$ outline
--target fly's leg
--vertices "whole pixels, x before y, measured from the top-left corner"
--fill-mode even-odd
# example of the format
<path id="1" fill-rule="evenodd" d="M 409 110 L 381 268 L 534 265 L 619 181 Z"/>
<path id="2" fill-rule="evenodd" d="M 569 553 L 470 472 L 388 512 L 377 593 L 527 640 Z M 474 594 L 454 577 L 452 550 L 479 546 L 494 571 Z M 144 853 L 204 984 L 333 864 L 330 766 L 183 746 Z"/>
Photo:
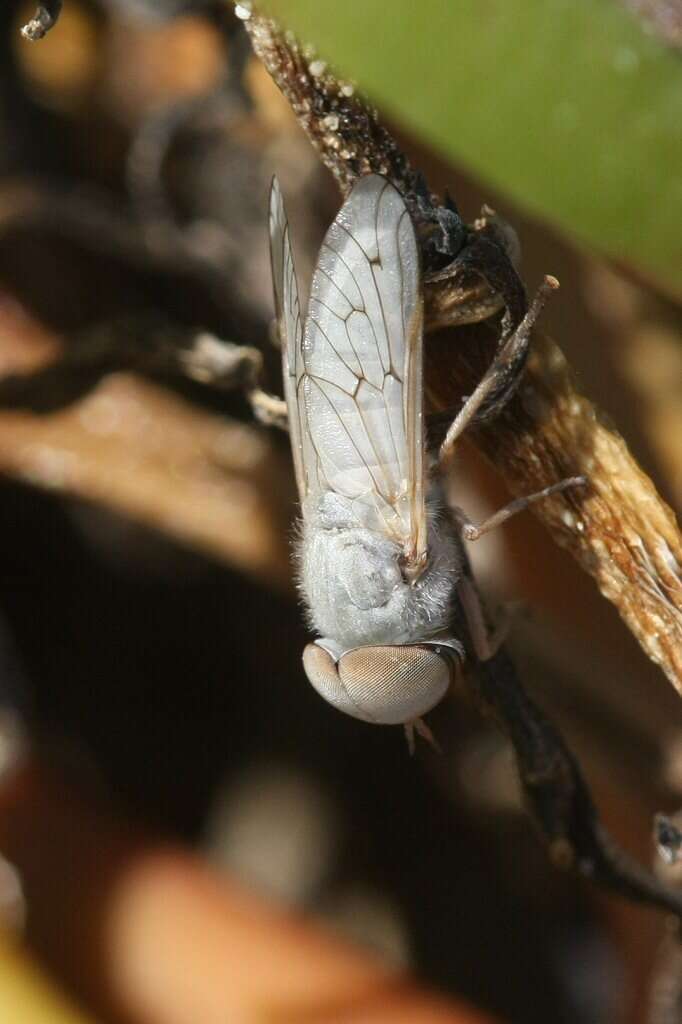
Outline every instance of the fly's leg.
<path id="1" fill-rule="evenodd" d="M 494 415 L 499 409 L 499 403 L 491 401 L 497 393 L 502 393 L 505 402 L 511 395 L 518 381 L 527 355 L 532 330 L 550 294 L 559 287 L 558 279 L 546 275 L 522 321 L 509 337 L 503 342 L 492 363 L 472 394 L 468 398 L 448 429 L 440 448 L 439 465 L 442 471 L 446 468 L 453 453 L 457 441 L 466 429 L 484 413 L 484 418 Z"/>
<path id="2" fill-rule="evenodd" d="M 477 591 L 470 577 L 464 574 L 458 585 L 458 598 L 465 617 L 468 630 L 477 660 L 481 662 L 489 661 L 501 648 L 507 637 L 511 623 L 512 611 L 507 605 L 507 613 L 493 629 L 489 629 Z"/>
<path id="3" fill-rule="evenodd" d="M 493 657 L 497 649 L 491 642 L 490 635 L 486 622 L 483 607 L 474 584 L 468 575 L 464 573 L 458 585 L 458 596 L 464 615 L 469 634 L 476 658 L 481 663 L 486 662 Z"/>
<path id="4" fill-rule="evenodd" d="M 417 718 L 410 722 L 404 724 L 405 735 L 410 756 L 413 756 L 415 752 L 415 733 L 420 736 L 434 749 L 439 753 L 443 752 L 432 731 L 422 718 Z"/>
<path id="5" fill-rule="evenodd" d="M 496 621 L 490 634 L 488 640 L 491 651 L 494 655 L 502 645 L 506 641 L 517 613 L 523 606 L 523 602 L 505 602 L 497 612 L 496 617 Z"/>
<path id="6" fill-rule="evenodd" d="M 486 373 L 451 424 L 441 445 L 439 455 L 439 464 L 441 471 L 445 469 L 453 453 L 457 441 L 466 429 L 474 422 L 481 419 L 481 412 L 487 406 L 489 415 L 498 408 L 488 402 L 493 394 L 501 393 L 506 401 L 513 392 L 512 382 L 521 374 L 519 368 L 525 360 L 533 327 L 550 293 L 560 286 L 555 278 L 547 276 L 538 290 L 528 311 L 518 327 L 503 344 Z M 567 478 L 530 495 L 515 499 L 480 524 L 474 524 L 460 508 L 453 508 L 453 514 L 460 527 L 463 540 L 474 541 L 539 500 L 574 487 L 585 486 L 587 481 L 583 475 Z"/>
<path id="7" fill-rule="evenodd" d="M 417 718 L 404 724 L 404 730 L 410 756 L 413 756 L 415 752 L 415 734 L 419 736 L 427 742 L 437 753 L 442 754 L 442 749 L 438 741 L 432 731 L 423 718 Z M 461 681 L 462 675 L 462 663 L 459 657 L 455 657 L 452 662 L 454 671 L 453 683 Z"/>
<path id="8" fill-rule="evenodd" d="M 495 719 L 513 745 L 527 807 L 544 837 L 552 860 L 558 867 L 574 869 L 594 882 L 626 897 L 673 913 L 682 921 L 682 893 L 669 888 L 617 846 L 600 822 L 589 790 L 576 760 L 559 733 L 524 690 L 511 660 L 503 649 L 493 650 L 487 632 L 484 613 L 473 580 L 465 573 L 457 591 L 478 664 L 471 680 L 477 700 L 483 711 Z"/>
<path id="9" fill-rule="evenodd" d="M 482 523 L 477 525 L 472 522 L 460 508 L 452 508 L 453 516 L 460 527 L 462 538 L 468 541 L 475 541 L 491 530 L 502 524 L 537 501 L 554 494 L 576 487 L 585 486 L 587 482 L 587 478 L 583 476 L 575 476 L 563 480 L 530 495 L 516 499 L 497 511 Z"/>

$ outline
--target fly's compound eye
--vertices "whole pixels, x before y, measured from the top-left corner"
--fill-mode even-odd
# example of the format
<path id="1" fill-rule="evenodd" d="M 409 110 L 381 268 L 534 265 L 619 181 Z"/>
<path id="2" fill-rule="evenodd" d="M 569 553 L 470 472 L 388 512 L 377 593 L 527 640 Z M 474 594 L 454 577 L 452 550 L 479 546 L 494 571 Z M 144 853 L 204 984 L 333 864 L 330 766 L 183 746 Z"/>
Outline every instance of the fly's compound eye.
<path id="1" fill-rule="evenodd" d="M 328 652 L 316 644 L 310 644 L 304 649 L 303 662 L 308 679 L 320 695 L 335 707 L 358 719 L 378 724 L 401 724 L 410 722 L 428 712 L 443 698 L 449 687 L 454 671 L 452 658 L 430 646 L 382 646 L 362 647 L 346 652 L 336 664 Z"/>

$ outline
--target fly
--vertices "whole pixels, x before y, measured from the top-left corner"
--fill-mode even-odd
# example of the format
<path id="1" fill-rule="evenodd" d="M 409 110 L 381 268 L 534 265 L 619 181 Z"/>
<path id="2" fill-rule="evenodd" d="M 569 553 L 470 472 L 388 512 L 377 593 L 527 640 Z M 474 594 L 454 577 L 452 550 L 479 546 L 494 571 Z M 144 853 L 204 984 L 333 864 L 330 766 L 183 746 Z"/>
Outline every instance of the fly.
<path id="1" fill-rule="evenodd" d="M 282 349 L 284 388 L 302 521 L 298 554 L 300 587 L 316 639 L 304 649 L 303 664 L 310 683 L 330 704 L 356 718 L 379 724 L 404 724 L 411 742 L 413 730 L 430 735 L 422 719 L 448 692 L 465 648 L 451 630 L 453 606 L 463 582 L 464 557 L 460 537 L 440 511 L 442 503 L 438 481 L 428 482 L 423 409 L 423 315 L 419 249 L 412 220 L 400 192 L 382 176 L 368 175 L 357 181 L 324 238 L 314 272 L 306 317 L 302 318 L 287 219 L 276 179 L 271 188 L 269 224 L 276 313 Z M 441 461 L 491 393 L 487 374 L 459 413 L 444 442 Z M 525 343 L 553 279 L 547 279 L 526 317 L 497 355 L 508 358 Z M 493 518 L 493 526 L 537 498 L 584 480 L 574 477 L 529 498 L 518 500 Z M 489 524 L 476 527 L 459 512 L 462 536 L 474 540 Z"/>

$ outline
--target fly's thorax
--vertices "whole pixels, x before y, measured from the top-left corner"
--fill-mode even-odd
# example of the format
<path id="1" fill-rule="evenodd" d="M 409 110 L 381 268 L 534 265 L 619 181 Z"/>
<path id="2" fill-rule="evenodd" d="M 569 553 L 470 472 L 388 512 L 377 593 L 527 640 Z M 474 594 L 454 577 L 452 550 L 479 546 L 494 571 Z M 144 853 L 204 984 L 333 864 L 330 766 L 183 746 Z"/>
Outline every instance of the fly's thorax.
<path id="1" fill-rule="evenodd" d="M 348 503 L 334 495 L 313 510 L 307 508 L 299 549 L 299 579 L 312 627 L 322 636 L 331 637 L 344 649 L 374 644 L 407 644 L 446 633 L 450 624 L 453 593 L 459 577 L 461 563 L 457 548 L 448 530 L 433 521 L 429 534 L 429 549 L 426 567 L 416 580 L 409 580 L 404 568 L 402 547 L 389 537 L 353 524 Z"/>

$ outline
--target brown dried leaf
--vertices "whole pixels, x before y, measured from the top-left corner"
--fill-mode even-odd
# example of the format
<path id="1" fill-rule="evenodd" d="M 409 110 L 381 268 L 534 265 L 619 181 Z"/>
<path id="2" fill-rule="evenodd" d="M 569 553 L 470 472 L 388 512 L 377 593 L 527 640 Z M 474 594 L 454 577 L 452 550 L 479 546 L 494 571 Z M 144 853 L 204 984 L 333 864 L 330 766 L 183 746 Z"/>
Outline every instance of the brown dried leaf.
<path id="1" fill-rule="evenodd" d="M 287 521 L 285 495 L 291 492 L 285 460 L 278 456 L 266 431 L 203 412 L 159 387 L 124 374 L 109 375 L 83 401 L 45 417 L 27 412 L 0 412 L 0 470 L 32 484 L 99 502 L 204 549 L 242 570 L 282 585 L 289 577 L 286 543 Z"/>

